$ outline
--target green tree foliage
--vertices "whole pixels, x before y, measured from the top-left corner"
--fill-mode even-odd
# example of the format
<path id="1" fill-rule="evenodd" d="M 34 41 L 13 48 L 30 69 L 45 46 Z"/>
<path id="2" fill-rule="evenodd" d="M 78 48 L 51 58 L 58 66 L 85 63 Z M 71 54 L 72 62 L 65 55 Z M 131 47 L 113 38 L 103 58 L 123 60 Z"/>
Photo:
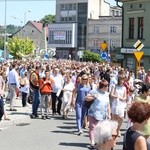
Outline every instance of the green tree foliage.
<path id="1" fill-rule="evenodd" d="M 24 57 L 24 58 L 27 57 L 31 57 L 34 49 L 34 45 L 32 41 L 28 38 L 24 39 L 20 39 L 19 37 L 13 37 L 15 38 L 8 39 L 8 41 L 7 48 L 11 55 L 14 56 L 15 59 L 20 59 Z"/>
<path id="2" fill-rule="evenodd" d="M 2 37 L 0 37 L 0 49 L 4 49 L 4 38 Z"/>
<path id="3" fill-rule="evenodd" d="M 39 21 L 45 25 L 52 24 L 50 23 L 55 23 L 55 15 L 46 15 Z"/>
<path id="4" fill-rule="evenodd" d="M 85 50 L 83 56 L 84 61 L 88 61 L 97 62 L 101 62 L 102 61 L 99 56 L 99 54 L 94 53 L 88 50 Z"/>
<path id="5" fill-rule="evenodd" d="M 12 34 L 18 31 L 21 27 L 20 26 L 10 25 L 12 24 L 6 26 L 6 33 L 8 34 Z M 5 31 L 3 26 L 0 26 L 0 33 L 4 33 Z"/>

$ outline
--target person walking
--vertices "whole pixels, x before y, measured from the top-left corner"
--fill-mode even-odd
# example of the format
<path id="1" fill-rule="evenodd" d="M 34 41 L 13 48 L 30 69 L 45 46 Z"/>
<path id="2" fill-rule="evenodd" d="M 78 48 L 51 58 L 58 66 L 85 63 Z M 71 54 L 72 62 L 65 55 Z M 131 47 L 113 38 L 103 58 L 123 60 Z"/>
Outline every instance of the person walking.
<path id="1" fill-rule="evenodd" d="M 21 86 L 20 90 L 22 93 L 22 107 L 28 106 L 27 105 L 27 97 L 29 92 L 30 84 L 29 86 L 29 81 L 27 77 L 28 73 L 27 75 L 27 72 L 25 72 L 20 79 L 20 86 Z"/>
<path id="2" fill-rule="evenodd" d="M 123 145 L 123 150 L 150 150 L 150 145 L 146 140 L 144 136 L 142 134 L 143 128 L 144 126 L 147 122 L 150 117 L 150 104 L 135 101 L 131 106 L 128 111 L 128 116 L 133 124 L 126 132 L 124 136 Z"/>
<path id="3" fill-rule="evenodd" d="M 66 119 L 70 108 L 71 108 L 71 102 L 73 94 L 73 91 L 75 88 L 74 84 L 71 82 L 71 75 L 68 75 L 64 78 L 66 79 L 65 82 L 63 90 L 63 118 Z"/>
<path id="4" fill-rule="evenodd" d="M 90 86 L 88 81 L 88 77 L 85 73 L 84 75 L 82 75 L 81 79 L 81 83 L 77 85 L 77 86 L 74 91 L 73 96 L 72 103 L 74 107 L 75 105 L 76 116 L 76 120 L 78 131 L 78 135 L 81 135 L 83 133 L 82 128 L 84 123 L 84 119 L 87 112 L 87 108 L 85 106 L 85 97 L 89 92 L 91 90 L 91 86 Z M 76 100 L 75 98 L 76 95 Z"/>
<path id="5" fill-rule="evenodd" d="M 96 124 L 105 120 L 110 119 L 111 119 L 110 116 L 110 104 L 109 99 L 108 84 L 109 84 L 107 80 L 103 79 L 104 80 L 100 81 L 99 86 L 96 90 L 91 90 L 88 95 L 87 95 L 85 99 L 87 100 L 85 101 L 93 101 L 93 102 L 90 107 L 88 111 L 89 123 L 89 135 L 91 144 L 91 148 L 94 148 L 95 143 L 94 138 L 94 131 Z"/>
<path id="6" fill-rule="evenodd" d="M 54 116 L 56 113 L 56 111 L 60 116 L 61 114 L 61 109 L 62 101 L 63 91 L 62 91 L 64 84 L 64 80 L 62 76 L 59 72 L 59 69 L 58 68 L 54 68 L 54 70 L 51 76 L 50 76 L 54 82 L 53 83 L 51 95 L 52 99 L 52 112 Z M 56 110 L 56 103 L 58 99 L 57 108 L 57 112 Z"/>
<path id="7" fill-rule="evenodd" d="M 122 124 L 124 118 L 126 105 L 126 98 L 127 100 L 126 89 L 124 85 L 123 86 L 124 82 L 124 76 L 119 76 L 118 79 L 118 84 L 114 87 L 112 88 L 111 93 L 110 95 L 113 100 L 111 106 L 112 120 L 118 121 L 118 136 L 121 136 L 120 132 L 120 128 Z"/>
<path id="8" fill-rule="evenodd" d="M 99 123 L 95 126 L 94 133 L 94 139 L 96 143 L 96 145 L 95 146 L 97 150 L 112 150 L 115 145 L 116 147 L 117 135 L 118 137 L 117 133 L 117 129 L 118 123 L 116 121 L 106 120 L 104 121 L 103 121 Z"/>
<path id="9" fill-rule="evenodd" d="M 32 114 L 30 116 L 31 119 L 37 118 L 38 117 L 37 110 L 39 106 L 40 102 L 40 98 L 39 85 L 39 71 L 40 67 L 38 66 L 36 66 L 35 71 L 32 71 L 30 75 L 30 81 L 29 79 L 30 83 L 30 86 L 33 91 L 33 95 L 32 110 Z"/>
<path id="10" fill-rule="evenodd" d="M 16 96 L 16 91 L 18 91 L 20 87 L 19 78 L 18 79 L 19 76 L 16 70 L 16 65 L 14 62 L 11 67 L 13 68 L 9 71 L 8 77 L 8 81 L 10 94 L 10 111 L 18 111 L 14 108 Z"/>
<path id="11" fill-rule="evenodd" d="M 41 95 L 41 106 L 40 104 L 41 112 L 41 118 L 45 120 L 45 119 L 49 119 L 48 112 L 49 102 L 52 89 L 53 81 L 50 77 L 50 73 L 48 69 L 47 71 L 46 69 L 44 77 L 45 75 L 45 77 L 40 79 L 39 82 L 39 87 Z"/>
<path id="12" fill-rule="evenodd" d="M 141 92 L 139 96 L 135 97 L 135 101 L 143 102 L 149 104 L 150 104 L 150 85 L 148 84 L 142 84 Z M 144 126 L 143 131 L 145 137 L 148 138 L 150 135 L 150 118 Z"/>
<path id="13" fill-rule="evenodd" d="M 0 122 L 4 114 L 4 103 L 3 99 L 5 86 L 5 82 L 2 75 L 3 73 L 3 71 L 1 71 L 0 74 Z"/>

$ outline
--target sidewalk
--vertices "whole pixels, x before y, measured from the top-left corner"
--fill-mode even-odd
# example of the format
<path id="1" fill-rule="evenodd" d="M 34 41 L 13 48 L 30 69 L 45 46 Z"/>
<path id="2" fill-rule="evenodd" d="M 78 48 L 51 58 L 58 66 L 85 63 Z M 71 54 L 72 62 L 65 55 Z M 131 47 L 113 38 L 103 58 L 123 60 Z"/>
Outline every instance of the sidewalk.
<path id="1" fill-rule="evenodd" d="M 29 115 L 31 114 L 32 110 L 32 105 L 30 104 L 29 103 L 27 107 L 22 107 L 21 97 L 19 97 L 19 98 L 15 100 L 15 109 L 17 109 L 17 111 L 9 111 L 10 107 L 10 104 L 5 103 L 4 108 L 6 112 L 7 117 L 11 120 L 4 120 L 4 116 L 0 123 L 0 129 L 2 130 L 11 126 L 17 125 L 19 124 L 30 123 L 31 120 Z"/>

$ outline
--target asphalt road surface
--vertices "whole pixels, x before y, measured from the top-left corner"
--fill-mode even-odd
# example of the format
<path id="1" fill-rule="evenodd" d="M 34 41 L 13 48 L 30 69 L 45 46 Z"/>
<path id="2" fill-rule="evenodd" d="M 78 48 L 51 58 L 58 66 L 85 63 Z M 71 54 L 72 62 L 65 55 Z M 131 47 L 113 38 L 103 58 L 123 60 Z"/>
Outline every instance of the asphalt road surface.
<path id="1" fill-rule="evenodd" d="M 31 120 L 30 124 L 19 124 L 15 126 L 9 128 L 2 131 L 0 131 L 0 150 L 82 150 L 89 149 L 89 143 L 88 130 L 84 130 L 84 133 L 80 136 L 77 135 L 77 130 L 75 122 L 75 117 L 73 113 L 71 113 L 71 114 L 67 120 L 63 120 L 60 116 L 51 117 L 51 119 L 45 120 L 39 119 L 35 119 Z M 118 140 L 117 146 L 116 146 L 115 150 L 121 150 L 122 148 L 122 138 L 121 136 Z M 122 136 L 123 134 L 125 129 L 122 129 Z M 122 126 L 125 127 L 125 124 Z"/>

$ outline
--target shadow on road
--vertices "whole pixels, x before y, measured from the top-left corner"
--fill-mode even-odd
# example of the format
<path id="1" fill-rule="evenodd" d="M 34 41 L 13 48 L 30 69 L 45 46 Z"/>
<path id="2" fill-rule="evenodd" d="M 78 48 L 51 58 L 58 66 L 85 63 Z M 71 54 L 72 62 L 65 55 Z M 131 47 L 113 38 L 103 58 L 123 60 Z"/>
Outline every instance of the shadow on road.
<path id="1" fill-rule="evenodd" d="M 66 146 L 80 147 L 84 148 L 88 149 L 87 148 L 89 144 L 85 143 L 72 143 L 60 142 L 59 145 Z"/>

